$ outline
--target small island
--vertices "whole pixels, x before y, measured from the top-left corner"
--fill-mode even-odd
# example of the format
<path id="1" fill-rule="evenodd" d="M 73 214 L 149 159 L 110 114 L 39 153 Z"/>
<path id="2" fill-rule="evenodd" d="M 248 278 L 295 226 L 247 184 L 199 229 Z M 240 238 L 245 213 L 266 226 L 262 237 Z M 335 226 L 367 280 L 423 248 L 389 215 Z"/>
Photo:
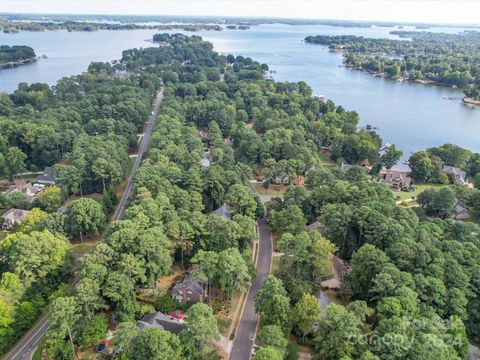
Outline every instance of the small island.
<path id="1" fill-rule="evenodd" d="M 18 45 L 10 46 L 6 45 L 2 45 L 0 48 L 0 69 L 10 68 L 27 64 L 31 63 L 37 60 L 37 57 L 33 48 L 29 47 L 30 46 Z"/>
<path id="2" fill-rule="evenodd" d="M 309 36 L 305 38 L 305 43 L 325 45 L 332 51 L 344 51 L 344 60 L 347 67 L 366 71 L 376 76 L 384 76 L 399 81 L 407 80 L 425 84 L 432 84 L 467 89 L 480 81 L 480 31 L 467 31 L 457 34 L 435 33 L 423 31 L 396 31 L 389 32 L 393 35 L 397 35 L 401 39 L 377 39 L 351 35 L 335 36 Z"/>

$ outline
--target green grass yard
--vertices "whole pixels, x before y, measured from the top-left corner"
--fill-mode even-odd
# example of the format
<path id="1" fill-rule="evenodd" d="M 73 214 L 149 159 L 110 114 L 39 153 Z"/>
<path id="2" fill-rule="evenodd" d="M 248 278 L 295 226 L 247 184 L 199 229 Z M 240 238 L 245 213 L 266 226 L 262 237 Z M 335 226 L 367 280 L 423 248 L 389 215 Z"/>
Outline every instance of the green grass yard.
<path id="1" fill-rule="evenodd" d="M 394 189 L 390 188 L 390 190 L 396 199 L 402 201 L 406 201 L 412 199 L 410 198 L 415 198 L 422 192 L 430 188 L 434 188 L 437 189 L 448 186 L 452 186 L 450 185 L 434 184 L 418 184 L 420 185 L 416 185 L 416 190 L 407 192 L 403 191 L 398 191 Z"/>
<path id="2" fill-rule="evenodd" d="M 323 153 L 319 153 L 318 155 L 320 162 L 321 165 L 328 166 L 333 166 L 337 164 L 332 160 L 328 154 Z"/>

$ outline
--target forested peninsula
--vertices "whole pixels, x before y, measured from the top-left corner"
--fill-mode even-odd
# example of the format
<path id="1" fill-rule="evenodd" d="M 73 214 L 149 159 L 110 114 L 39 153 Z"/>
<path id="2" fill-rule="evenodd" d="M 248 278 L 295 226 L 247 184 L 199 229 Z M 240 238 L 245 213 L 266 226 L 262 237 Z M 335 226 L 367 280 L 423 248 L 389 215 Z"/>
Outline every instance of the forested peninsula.
<path id="1" fill-rule="evenodd" d="M 7 33 L 15 33 L 21 31 L 54 31 L 65 30 L 70 32 L 77 31 L 82 31 L 87 32 L 103 30 L 181 30 L 194 32 L 203 30 L 212 31 L 221 31 L 225 29 L 221 25 L 213 24 L 153 24 L 119 23 L 106 23 L 98 22 L 76 21 L 52 22 L 21 21 L 0 21 L 0 31 Z M 225 28 L 231 30 L 247 30 L 249 27 L 245 25 L 230 25 Z"/>
<path id="2" fill-rule="evenodd" d="M 0 69 L 14 67 L 22 65 L 36 61 L 36 55 L 34 49 L 28 46 L 20 46 L 16 45 L 12 46 L 4 45 L 0 45 Z"/>
<path id="3" fill-rule="evenodd" d="M 277 82 L 265 77 L 269 67 L 245 56 L 221 55 L 213 51 L 213 45 L 196 36 L 162 34 L 155 37 L 166 46 L 125 50 L 119 63 L 92 63 L 84 74 L 59 80 L 55 86 L 22 83 L 12 94 L 0 94 L 0 169 L 3 177 L 12 179 L 24 170 L 53 166 L 58 196 L 73 197 L 62 213 L 47 198 L 33 204 L 38 209 L 13 233 L 0 240 L 0 351 L 4 353 L 47 307 L 49 311 L 49 329 L 39 351 L 45 359 L 74 359 L 74 353 L 95 349 L 109 328 L 116 330 L 108 346 L 125 359 L 170 359 L 189 360 L 219 359 L 216 345 L 237 295 L 246 292 L 256 275 L 252 254 L 256 246 L 255 221 L 267 215 L 278 257 L 255 298 L 254 307 L 260 318 L 257 359 L 298 359 L 299 345 L 309 349 L 314 359 L 331 360 L 463 360 L 469 348 L 468 338 L 480 339 L 480 228 L 473 222 L 451 220 L 448 211 L 437 212 L 437 205 L 443 205 L 444 192 L 423 195 L 421 205 L 429 207 L 428 216 L 421 208 L 399 206 L 392 190 L 366 173 L 370 164 L 375 175 L 383 167 L 390 169 L 402 155 L 394 146 L 381 155 L 381 138 L 374 132 L 358 128 L 359 115 L 331 101 L 312 96 L 312 89 L 304 82 Z M 135 175 L 135 188 L 124 218 L 107 225 L 107 214 L 111 213 L 116 199 L 115 191 L 129 165 L 129 152 L 134 150 L 158 89 L 164 94 L 146 155 Z M 449 178 L 435 176 L 442 165 L 469 167 L 471 173 L 478 173 L 478 155 L 450 146 L 430 150 L 412 161 L 418 181 L 440 180 L 448 187 Z M 189 301 L 181 304 L 159 285 L 174 275 L 190 270 L 194 279 L 205 282 L 207 297 L 192 305 Z M 156 311 L 169 314 L 180 307 L 187 314 L 183 329 L 177 333 L 166 329 L 137 327 L 137 321 Z M 315 295 L 331 272 L 334 255 L 346 267 L 335 300 L 321 310 Z M 453 183 L 448 191 L 450 201 L 455 197 L 480 206 L 480 191 Z M 83 241 L 82 235 L 98 243 L 75 263 L 71 247 Z M 262 192 L 274 185 L 284 189 L 264 206 L 252 185 Z M 75 288 L 63 285 L 79 273 Z M 227 206 L 229 214 L 215 212 Z M 345 162 L 353 165 L 344 172 Z"/>
<path id="4" fill-rule="evenodd" d="M 306 43 L 326 45 L 333 51 L 345 51 L 344 60 L 348 67 L 364 70 L 399 80 L 404 79 L 424 83 L 431 83 L 468 89 L 477 89 L 480 84 L 480 32 L 474 31 L 467 31 L 457 34 L 453 34 L 411 31 L 394 31 L 390 33 L 406 40 L 368 38 L 350 35 L 338 36 L 309 36 L 304 39 Z"/>

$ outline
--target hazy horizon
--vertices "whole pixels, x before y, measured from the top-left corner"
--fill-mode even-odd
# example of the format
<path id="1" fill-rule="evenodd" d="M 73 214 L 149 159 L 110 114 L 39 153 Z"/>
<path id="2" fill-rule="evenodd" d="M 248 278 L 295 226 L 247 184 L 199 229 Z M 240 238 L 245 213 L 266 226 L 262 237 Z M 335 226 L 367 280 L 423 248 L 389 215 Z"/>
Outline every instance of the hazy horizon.
<path id="1" fill-rule="evenodd" d="M 415 23 L 470 25 L 480 25 L 478 18 L 480 11 L 480 2 L 464 0 L 459 1 L 407 0 L 342 0 L 338 1 L 326 0 L 305 0 L 297 1 L 275 0 L 246 0 L 242 1 L 200 0 L 164 0 L 160 1 L 96 0 L 71 1 L 57 0 L 36 1 L 30 0 L 0 0 L 1 13 L 69 15 L 101 15 L 164 16 L 183 16 L 198 17 L 207 16 L 220 17 L 282 18 L 287 19 L 367 21 Z"/>

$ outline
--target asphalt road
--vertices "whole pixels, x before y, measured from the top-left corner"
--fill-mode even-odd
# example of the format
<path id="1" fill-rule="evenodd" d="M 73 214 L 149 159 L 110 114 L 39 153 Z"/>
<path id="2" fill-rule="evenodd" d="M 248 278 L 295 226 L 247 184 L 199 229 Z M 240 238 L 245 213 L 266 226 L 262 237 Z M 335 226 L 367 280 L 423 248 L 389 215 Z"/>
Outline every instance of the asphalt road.
<path id="1" fill-rule="evenodd" d="M 117 220 L 122 218 L 134 189 L 134 176 L 141 164 L 142 160 L 150 139 L 156 117 L 161 103 L 163 99 L 163 87 L 155 99 L 152 110 L 153 114 L 149 118 L 146 126 L 144 135 L 140 144 L 135 161 L 127 181 L 126 187 L 113 216 L 113 220 Z M 2 359 L 7 360 L 30 360 L 38 345 L 38 343 L 46 333 L 50 326 L 47 315 L 44 315 L 29 331 Z M 79 275 L 73 280 L 72 287 L 76 286 L 79 281 Z"/>
<path id="2" fill-rule="evenodd" d="M 272 257 L 272 236 L 271 231 L 265 219 L 258 220 L 259 236 L 259 250 L 257 266 L 257 275 L 250 288 L 240 322 L 236 333 L 234 342 L 230 357 L 230 360 L 247 360 L 251 358 L 251 353 L 255 338 L 259 317 L 255 312 L 254 301 L 255 296 L 261 287 L 264 279 L 270 273 Z"/>

